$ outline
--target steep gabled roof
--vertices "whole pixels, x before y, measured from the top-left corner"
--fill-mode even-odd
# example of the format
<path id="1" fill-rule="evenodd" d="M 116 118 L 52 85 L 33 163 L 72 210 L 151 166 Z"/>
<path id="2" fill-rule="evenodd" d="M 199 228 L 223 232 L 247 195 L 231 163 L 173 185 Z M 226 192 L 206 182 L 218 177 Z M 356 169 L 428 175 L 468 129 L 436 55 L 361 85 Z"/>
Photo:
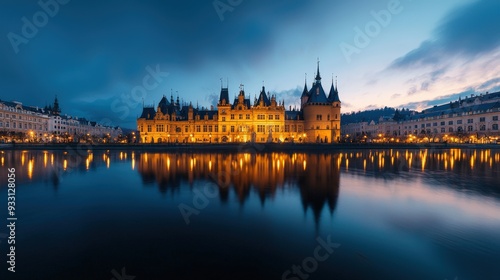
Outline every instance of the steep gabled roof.
<path id="1" fill-rule="evenodd" d="M 285 119 L 290 120 L 303 120 L 303 116 L 302 111 L 285 111 Z"/>
<path id="2" fill-rule="evenodd" d="M 152 107 L 144 107 L 141 115 L 140 118 L 143 118 L 147 120 L 153 120 L 156 114 L 156 112 L 154 108 Z"/>
<path id="3" fill-rule="evenodd" d="M 246 98 L 244 100 L 244 104 L 246 107 L 247 108 L 251 108 L 251 104 L 250 99 Z M 236 108 L 238 104 L 238 98 L 235 98 L 233 103 L 232 105 L 232 109 Z"/>
<path id="4" fill-rule="evenodd" d="M 302 98 L 307 97 L 309 96 L 309 92 L 307 88 L 307 82 L 305 82 L 303 91 L 301 97 Z"/>
<path id="5" fill-rule="evenodd" d="M 265 106 L 270 106 L 271 104 L 271 103 L 265 91 L 265 87 L 263 86 L 258 99 L 258 103 L 260 103 L 260 101 L 264 101 L 263 102 Z"/>
<path id="6" fill-rule="evenodd" d="M 222 100 L 225 100 L 227 105 L 228 104 L 230 103 L 229 94 L 228 88 L 221 88 L 220 96 L 219 101 L 220 104 L 222 104 Z"/>
<path id="7" fill-rule="evenodd" d="M 340 102 L 339 96 L 338 94 L 338 90 L 334 87 L 333 80 L 332 83 L 329 94 L 328 99 L 329 102 Z"/>
<path id="8" fill-rule="evenodd" d="M 309 92 L 309 98 L 307 102 L 308 103 L 329 103 L 324 90 L 320 82 L 316 82 L 313 86 Z"/>

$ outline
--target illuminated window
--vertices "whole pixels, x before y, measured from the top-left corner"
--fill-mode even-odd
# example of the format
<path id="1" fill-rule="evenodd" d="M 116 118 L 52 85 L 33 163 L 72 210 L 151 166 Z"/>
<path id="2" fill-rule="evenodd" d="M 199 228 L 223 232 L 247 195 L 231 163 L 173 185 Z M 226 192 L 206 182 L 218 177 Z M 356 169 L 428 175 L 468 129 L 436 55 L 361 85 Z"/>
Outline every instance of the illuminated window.
<path id="1" fill-rule="evenodd" d="M 273 115 L 269 115 L 268 118 L 269 116 L 269 120 L 273 120 Z"/>
<path id="2" fill-rule="evenodd" d="M 250 114 L 246 114 L 246 119 L 249 120 L 250 120 Z"/>
<path id="3" fill-rule="evenodd" d="M 222 128 L 222 132 L 226 132 L 226 125 L 223 125 Z"/>
<path id="4" fill-rule="evenodd" d="M 231 132 L 235 132 L 235 126 L 231 126 L 230 129 Z"/>
<path id="5" fill-rule="evenodd" d="M 242 120 L 243 118 L 243 114 L 239 114 L 239 119 Z"/>
<path id="6" fill-rule="evenodd" d="M 265 126 L 263 125 L 257 125 L 257 132 L 260 133 L 264 133 L 265 131 Z"/>
<path id="7" fill-rule="evenodd" d="M 279 115 L 275 115 L 275 119 L 278 120 L 280 119 L 280 116 Z"/>

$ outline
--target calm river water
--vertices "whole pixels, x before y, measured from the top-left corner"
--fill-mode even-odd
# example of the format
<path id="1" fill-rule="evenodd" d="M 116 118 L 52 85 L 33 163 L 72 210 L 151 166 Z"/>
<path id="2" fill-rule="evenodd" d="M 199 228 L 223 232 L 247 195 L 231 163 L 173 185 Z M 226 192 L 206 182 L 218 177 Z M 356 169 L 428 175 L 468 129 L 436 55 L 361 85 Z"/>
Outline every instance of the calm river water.
<path id="1" fill-rule="evenodd" d="M 57 151 L 1 151 L 0 217 L 2 222 L 0 233 L 1 279 L 126 279 L 131 280 L 174 279 L 494 279 L 500 279 L 500 151 L 459 149 L 441 150 L 399 150 L 393 149 L 306 154 L 302 153 L 167 153 L 120 151 L 81 151 L 77 153 Z M 7 168 L 16 168 L 16 273 L 7 272 L 6 257 L 8 253 Z"/>

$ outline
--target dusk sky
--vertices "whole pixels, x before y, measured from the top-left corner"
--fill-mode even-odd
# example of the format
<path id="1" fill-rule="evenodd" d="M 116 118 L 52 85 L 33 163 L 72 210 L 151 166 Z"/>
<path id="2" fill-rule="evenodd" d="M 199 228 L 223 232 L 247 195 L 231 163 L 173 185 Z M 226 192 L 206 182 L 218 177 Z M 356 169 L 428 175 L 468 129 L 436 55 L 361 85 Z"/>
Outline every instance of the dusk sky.
<path id="1" fill-rule="evenodd" d="M 329 90 L 333 76 L 338 76 L 338 86 L 343 112 L 347 112 L 387 106 L 420 110 L 428 106 L 444 103 L 475 93 L 493 92 L 500 89 L 500 0 L 391 1 L 387 0 L 334 1 L 294 0 L 264 1 L 248 0 L 192 1 L 123 1 L 40 0 L 53 3 L 48 6 L 49 16 L 37 1 L 4 0 L 0 5 L 0 31 L 3 35 L 0 45 L 0 100 L 19 101 L 26 105 L 43 106 L 51 103 L 57 93 L 63 113 L 135 129 L 135 121 L 142 109 L 142 96 L 146 105 L 157 104 L 164 94 L 170 97 L 171 92 L 185 101 L 202 106 L 213 105 L 220 91 L 220 79 L 228 80 L 231 99 L 237 94 L 240 84 L 244 84 L 246 93 L 253 99 L 264 83 L 267 89 L 288 107 L 298 105 L 306 73 L 309 88 L 315 73 L 317 61 L 319 57 L 324 89 Z M 159 72 L 154 78 L 148 73 Z M 142 95 L 138 88 L 146 88 Z"/>

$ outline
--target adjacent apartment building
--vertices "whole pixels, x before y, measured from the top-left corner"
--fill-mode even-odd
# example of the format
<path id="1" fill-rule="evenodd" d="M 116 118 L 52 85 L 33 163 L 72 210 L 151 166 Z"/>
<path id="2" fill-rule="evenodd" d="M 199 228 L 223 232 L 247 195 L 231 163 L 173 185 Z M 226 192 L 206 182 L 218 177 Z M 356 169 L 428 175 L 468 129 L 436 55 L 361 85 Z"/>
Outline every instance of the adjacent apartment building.
<path id="1" fill-rule="evenodd" d="M 421 112 L 413 112 L 410 114 L 401 116 L 398 121 L 390 118 L 383 118 L 366 122 L 348 124 L 342 127 L 342 133 L 344 137 L 358 138 L 366 136 L 369 138 L 376 138 L 403 139 L 412 141 L 425 139 L 427 141 L 480 142 L 485 142 L 499 139 L 500 135 L 499 125 L 500 109 L 500 92 L 482 94 L 467 96 L 456 101 L 426 109 Z"/>
<path id="2" fill-rule="evenodd" d="M 0 101 L 0 131 L 2 138 L 7 139 L 14 137 L 19 139 L 19 134 L 22 134 L 23 141 L 46 142 L 50 142 L 69 141 L 74 142 L 89 137 L 101 137 L 106 134 L 110 139 L 122 134 L 121 128 L 101 125 L 95 122 L 89 121 L 83 118 L 74 117 L 66 115 L 62 115 L 57 98 L 56 96 L 53 105 L 42 108 L 24 105 L 20 102 L 14 101 Z"/>

